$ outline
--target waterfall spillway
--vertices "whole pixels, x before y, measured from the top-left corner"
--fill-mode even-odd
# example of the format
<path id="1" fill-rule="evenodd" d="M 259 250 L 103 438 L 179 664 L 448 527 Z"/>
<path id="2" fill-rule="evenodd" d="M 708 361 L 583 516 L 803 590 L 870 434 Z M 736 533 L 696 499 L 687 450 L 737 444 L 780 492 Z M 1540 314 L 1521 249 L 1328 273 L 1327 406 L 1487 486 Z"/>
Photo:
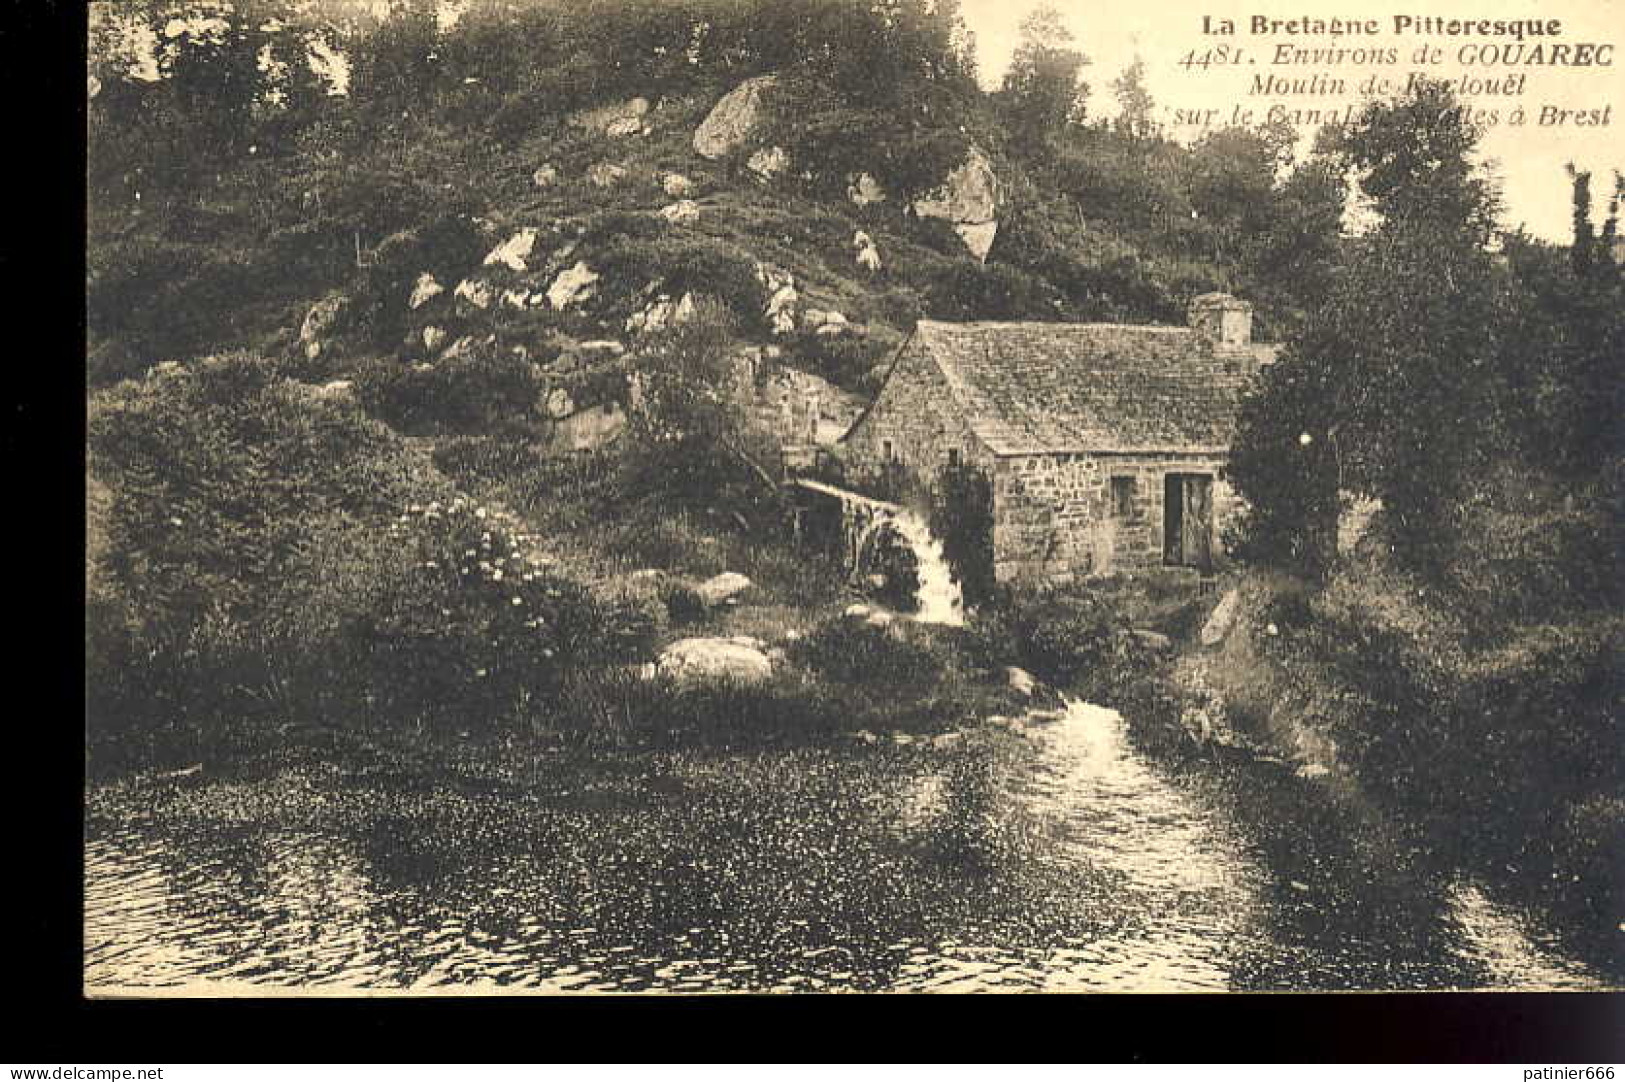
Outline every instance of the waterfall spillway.
<path id="1" fill-rule="evenodd" d="M 924 520 L 912 512 L 901 509 L 892 520 L 893 525 L 912 551 L 917 561 L 918 586 L 916 596 L 918 607 L 915 619 L 920 622 L 959 625 L 964 623 L 962 592 L 946 560 L 942 542 L 933 536 Z"/>
<path id="2" fill-rule="evenodd" d="M 855 569 L 861 560 L 865 542 L 879 529 L 890 528 L 907 546 L 916 560 L 918 583 L 915 599 L 919 608 L 912 618 L 919 622 L 960 626 L 965 622 L 961 589 L 946 559 L 942 542 L 933 536 L 924 517 L 899 505 L 878 500 L 825 483 L 808 479 L 797 479 L 792 483 L 805 490 L 840 501 L 846 538 L 846 558 L 850 569 Z"/>

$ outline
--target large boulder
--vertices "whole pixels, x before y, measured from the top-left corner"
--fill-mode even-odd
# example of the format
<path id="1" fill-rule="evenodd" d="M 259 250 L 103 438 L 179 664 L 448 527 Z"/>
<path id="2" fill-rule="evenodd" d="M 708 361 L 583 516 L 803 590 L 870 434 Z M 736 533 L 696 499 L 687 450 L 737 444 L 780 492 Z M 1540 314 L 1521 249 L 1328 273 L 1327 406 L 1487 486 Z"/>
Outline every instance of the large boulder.
<path id="1" fill-rule="evenodd" d="M 764 111 L 764 95 L 777 84 L 777 76 L 765 75 L 746 80 L 720 99 L 694 133 L 693 142 L 694 151 L 707 159 L 717 159 L 734 153 L 743 147 L 760 122 Z"/>
<path id="2" fill-rule="evenodd" d="M 749 637 L 702 637 L 682 639 L 669 645 L 659 656 L 655 670 L 683 684 L 723 682 L 750 685 L 763 683 L 772 676 L 772 663 L 761 640 Z"/>
<path id="3" fill-rule="evenodd" d="M 574 112 L 566 120 L 570 126 L 614 137 L 642 133 L 648 129 L 643 119 L 651 110 L 649 99 L 640 96 Z"/>
<path id="4" fill-rule="evenodd" d="M 568 416 L 555 420 L 544 448 L 546 453 L 552 455 L 565 455 L 588 451 L 597 451 L 618 439 L 627 426 L 626 413 L 615 402 L 576 410 Z"/>
<path id="5" fill-rule="evenodd" d="M 987 157 L 979 148 L 971 146 L 964 162 L 954 169 L 936 190 L 914 201 L 913 208 L 917 216 L 942 219 L 950 223 L 973 254 L 980 260 L 985 258 L 996 233 L 1000 196 L 998 180 Z"/>
<path id="6" fill-rule="evenodd" d="M 754 585 L 748 577 L 736 572 L 724 572 L 699 584 L 694 588 L 696 594 L 709 607 L 715 607 L 733 600 Z"/>
<path id="7" fill-rule="evenodd" d="M 589 268 L 585 262 L 578 260 L 572 267 L 560 273 L 548 289 L 547 298 L 553 309 L 560 310 L 588 299 L 594 294 L 600 276 Z"/>
<path id="8" fill-rule="evenodd" d="M 1224 641 L 1235 622 L 1239 608 L 1240 600 L 1238 591 L 1230 588 L 1223 596 L 1200 631 L 1199 637 L 1202 646 L 1214 646 Z"/>

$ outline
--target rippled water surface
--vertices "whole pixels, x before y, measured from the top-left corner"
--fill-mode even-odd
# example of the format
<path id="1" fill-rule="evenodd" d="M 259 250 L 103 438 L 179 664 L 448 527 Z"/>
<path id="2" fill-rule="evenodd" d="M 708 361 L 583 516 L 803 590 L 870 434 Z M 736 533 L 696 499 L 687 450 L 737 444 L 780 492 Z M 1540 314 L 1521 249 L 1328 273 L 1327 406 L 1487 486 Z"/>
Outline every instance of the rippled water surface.
<path id="1" fill-rule="evenodd" d="M 950 742 L 582 760 L 522 777 L 425 779 L 422 773 L 308 764 L 238 779 L 130 780 L 93 799 L 86 855 L 86 981 L 89 988 L 218 989 L 235 984 L 422 990 L 464 985 L 551 991 L 970 990 L 1202 990 L 1240 988 L 1598 987 L 1599 979 L 1473 885 L 1368 875 L 1315 840 L 1243 818 L 1236 803 L 1163 775 L 1130 749 L 1117 714 L 1079 703 L 1054 722 Z"/>

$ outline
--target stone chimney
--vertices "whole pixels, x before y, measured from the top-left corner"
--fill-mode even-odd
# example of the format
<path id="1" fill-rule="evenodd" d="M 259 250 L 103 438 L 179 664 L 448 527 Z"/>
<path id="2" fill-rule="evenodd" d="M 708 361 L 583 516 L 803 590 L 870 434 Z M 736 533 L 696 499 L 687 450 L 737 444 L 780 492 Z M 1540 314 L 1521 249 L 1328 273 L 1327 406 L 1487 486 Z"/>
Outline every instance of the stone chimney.
<path id="1" fill-rule="evenodd" d="M 1243 350 L 1251 345 L 1251 336 L 1253 309 L 1251 304 L 1226 293 L 1214 292 L 1198 296 L 1191 301 L 1188 311 L 1188 325 L 1205 347 L 1215 351 Z"/>

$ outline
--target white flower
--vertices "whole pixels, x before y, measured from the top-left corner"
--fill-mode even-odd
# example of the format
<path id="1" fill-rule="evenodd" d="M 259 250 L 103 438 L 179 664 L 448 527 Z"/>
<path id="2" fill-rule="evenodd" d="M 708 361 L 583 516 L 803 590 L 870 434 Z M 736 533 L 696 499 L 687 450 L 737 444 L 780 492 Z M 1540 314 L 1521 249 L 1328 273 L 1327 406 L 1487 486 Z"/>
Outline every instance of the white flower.
<path id="1" fill-rule="evenodd" d="M 522 600 L 519 596 L 512 597 L 512 603 L 514 606 L 518 606 L 522 605 Z"/>
<path id="2" fill-rule="evenodd" d="M 492 574 L 493 581 L 501 581 L 504 574 L 502 570 L 498 567 Z"/>
<path id="3" fill-rule="evenodd" d="M 487 511 L 482 507 L 475 510 L 475 516 L 480 519 L 484 520 L 487 516 Z"/>
<path id="4" fill-rule="evenodd" d="M 1298 442 L 1303 446 L 1308 446 L 1313 442 L 1313 438 L 1311 434 L 1307 432 L 1303 432 L 1298 438 Z"/>

